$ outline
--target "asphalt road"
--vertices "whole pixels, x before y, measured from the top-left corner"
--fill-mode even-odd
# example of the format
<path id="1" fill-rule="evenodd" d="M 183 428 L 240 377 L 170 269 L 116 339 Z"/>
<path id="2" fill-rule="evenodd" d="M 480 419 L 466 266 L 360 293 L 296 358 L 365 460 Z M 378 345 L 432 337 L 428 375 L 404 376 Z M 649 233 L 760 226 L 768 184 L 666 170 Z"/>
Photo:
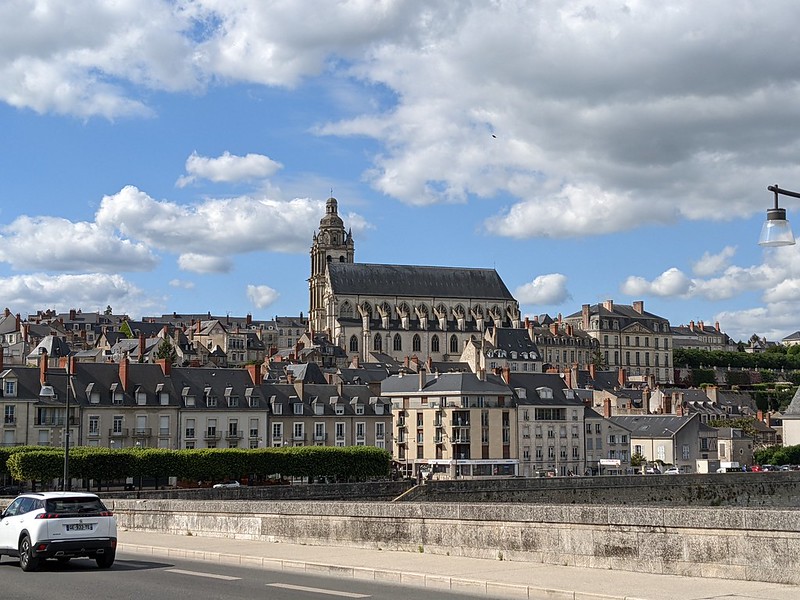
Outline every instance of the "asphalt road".
<path id="1" fill-rule="evenodd" d="M 145 560 L 139 555 L 119 553 L 113 567 L 108 570 L 98 569 L 93 560 L 75 559 L 64 565 L 51 561 L 46 562 L 40 571 L 29 573 L 22 572 L 17 559 L 3 556 L 0 565 L 0 599 L 5 600 L 30 600 L 34 598 L 45 598 L 49 600 L 196 600 L 214 599 L 235 600 L 333 600 L 337 599 L 406 600 L 452 600 L 465 597 L 461 594 L 439 593 L 434 590 L 386 585 L 368 581 L 347 580 L 240 567 L 179 560 Z"/>

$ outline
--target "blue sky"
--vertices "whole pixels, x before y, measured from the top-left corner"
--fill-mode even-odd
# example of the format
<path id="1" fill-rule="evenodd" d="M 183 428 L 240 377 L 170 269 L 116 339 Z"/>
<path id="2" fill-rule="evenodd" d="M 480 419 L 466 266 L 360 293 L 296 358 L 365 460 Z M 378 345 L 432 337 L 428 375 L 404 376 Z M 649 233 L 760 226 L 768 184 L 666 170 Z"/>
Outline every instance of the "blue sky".
<path id="1" fill-rule="evenodd" d="M 295 2 L 220 0 L 14 1 L 0 5 L 0 305 L 23 315 L 42 309 L 127 312 L 134 317 L 175 311 L 272 317 L 308 311 L 309 245 L 332 189 L 356 242 L 356 261 L 364 262 L 496 268 L 527 315 L 573 313 L 584 303 L 645 301 L 645 308 L 674 323 L 715 322 L 737 340 L 757 333 L 775 341 L 800 328 L 800 251 L 797 246 L 764 250 L 755 244 L 771 197 L 769 184 L 800 191 L 800 73 L 797 2 L 440 2 L 403 1 Z M 785 198 L 790 220 L 800 207 Z"/>

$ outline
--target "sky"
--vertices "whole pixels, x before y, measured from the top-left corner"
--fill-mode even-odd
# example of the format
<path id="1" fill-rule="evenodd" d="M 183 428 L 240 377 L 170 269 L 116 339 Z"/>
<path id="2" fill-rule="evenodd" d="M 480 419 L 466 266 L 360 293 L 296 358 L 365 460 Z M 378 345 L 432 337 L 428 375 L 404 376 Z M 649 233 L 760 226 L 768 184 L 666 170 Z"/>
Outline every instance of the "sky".
<path id="1" fill-rule="evenodd" d="M 645 309 L 673 323 L 715 322 L 736 341 L 756 333 L 774 342 L 800 329 L 800 246 L 764 249 L 756 244 L 762 223 L 774 200 L 768 184 L 800 191 L 800 3 L 789 1 L 598 2 L 354 0 L 350 1 L 186 0 L 6 0 L 0 4 L 0 307 L 25 315 L 41 310 L 112 311 L 135 318 L 170 313 L 251 314 L 258 319 L 307 314 L 311 239 L 332 193 L 355 240 L 356 262 L 495 268 L 526 314 L 571 315 L 587 303 L 644 301 Z M 800 210 L 800 200 L 781 197 L 790 221 Z"/>

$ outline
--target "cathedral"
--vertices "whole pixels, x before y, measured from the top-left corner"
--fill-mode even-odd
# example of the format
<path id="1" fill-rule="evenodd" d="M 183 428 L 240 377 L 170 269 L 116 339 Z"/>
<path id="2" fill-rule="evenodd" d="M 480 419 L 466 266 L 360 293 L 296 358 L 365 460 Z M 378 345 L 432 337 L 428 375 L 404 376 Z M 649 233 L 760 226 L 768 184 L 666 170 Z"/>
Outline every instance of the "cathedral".
<path id="1" fill-rule="evenodd" d="M 419 360 L 458 361 L 467 342 L 481 340 L 487 327 L 521 327 L 519 306 L 496 271 L 488 269 L 403 265 L 356 264 L 353 237 L 338 214 L 337 199 L 328 198 L 326 211 L 314 236 L 310 254 L 311 258 L 309 326 L 312 334 L 324 333 L 351 356 L 368 363 L 375 354 L 387 355 L 399 361 L 416 356 Z"/>

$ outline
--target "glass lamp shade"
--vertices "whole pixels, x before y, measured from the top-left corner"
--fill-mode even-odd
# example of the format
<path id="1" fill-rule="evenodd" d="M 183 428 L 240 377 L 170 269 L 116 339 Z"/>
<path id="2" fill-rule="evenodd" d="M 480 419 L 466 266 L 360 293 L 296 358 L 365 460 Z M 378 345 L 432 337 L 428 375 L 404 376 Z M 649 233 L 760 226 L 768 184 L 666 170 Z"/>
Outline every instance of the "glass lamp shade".
<path id="1" fill-rule="evenodd" d="M 795 239 L 792 232 L 790 224 L 786 219 L 786 214 L 785 209 L 779 208 L 776 208 L 767 210 L 767 219 L 763 224 L 758 244 L 767 247 L 787 246 L 795 244 Z"/>

